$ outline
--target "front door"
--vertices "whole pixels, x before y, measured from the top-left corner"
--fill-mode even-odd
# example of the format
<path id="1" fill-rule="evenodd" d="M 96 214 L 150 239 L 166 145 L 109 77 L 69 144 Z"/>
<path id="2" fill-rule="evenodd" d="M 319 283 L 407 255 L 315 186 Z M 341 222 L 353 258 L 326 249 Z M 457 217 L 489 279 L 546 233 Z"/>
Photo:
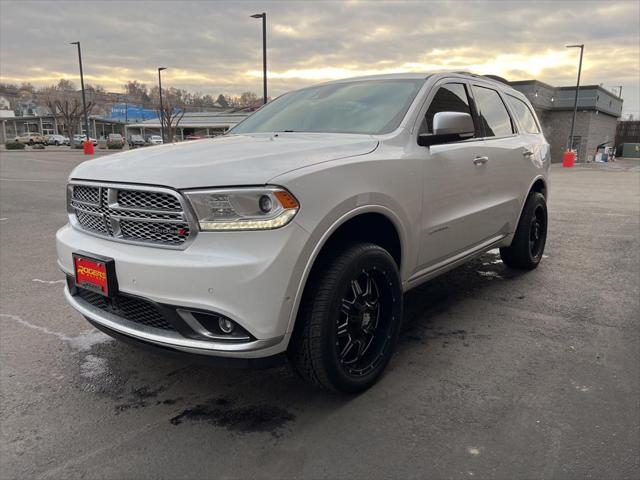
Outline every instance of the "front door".
<path id="1" fill-rule="evenodd" d="M 478 130 L 473 138 L 467 140 L 424 148 L 423 213 L 421 229 L 421 246 L 419 264 L 422 269 L 433 267 L 457 254 L 466 251 L 491 236 L 491 228 L 487 223 L 487 204 L 486 197 L 487 173 L 485 157 L 485 145 Z M 434 114 L 441 111 L 454 111 L 472 114 L 467 85 L 463 83 L 446 83 L 439 86 L 427 110 L 418 134 L 432 132 Z"/>

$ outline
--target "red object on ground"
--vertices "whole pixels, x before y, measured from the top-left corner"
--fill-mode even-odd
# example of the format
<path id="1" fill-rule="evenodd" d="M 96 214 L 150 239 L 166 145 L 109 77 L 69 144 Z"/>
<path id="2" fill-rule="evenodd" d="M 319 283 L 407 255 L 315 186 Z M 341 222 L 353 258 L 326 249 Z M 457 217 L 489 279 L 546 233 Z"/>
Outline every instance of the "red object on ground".
<path id="1" fill-rule="evenodd" d="M 573 167 L 575 162 L 576 156 L 576 152 L 568 150 L 564 152 L 563 157 L 563 166 L 564 168 L 568 168 Z"/>
<path id="2" fill-rule="evenodd" d="M 91 140 L 88 140 L 84 142 L 84 154 L 89 155 L 94 154 L 94 146 Z"/>

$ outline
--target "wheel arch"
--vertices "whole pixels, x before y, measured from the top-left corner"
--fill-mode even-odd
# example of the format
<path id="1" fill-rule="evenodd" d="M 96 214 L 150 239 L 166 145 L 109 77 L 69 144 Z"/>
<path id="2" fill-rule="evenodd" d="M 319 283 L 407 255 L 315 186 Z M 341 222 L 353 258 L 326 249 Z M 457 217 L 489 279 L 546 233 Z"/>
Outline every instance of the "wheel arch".
<path id="1" fill-rule="evenodd" d="M 510 245 L 514 235 L 515 235 L 515 230 L 519 224 L 521 217 L 525 207 L 527 201 L 529 197 L 533 192 L 537 192 L 542 194 L 545 198 L 545 200 L 548 199 L 548 186 L 547 179 L 542 175 L 537 175 L 531 182 L 528 190 L 521 203 L 519 211 L 518 216 L 514 225 L 514 231 L 506 238 L 509 240 L 505 244 Z"/>
<path id="2" fill-rule="evenodd" d="M 341 241 L 350 239 L 355 240 L 368 241 L 378 244 L 387 250 L 395 260 L 399 270 L 404 267 L 407 261 L 407 254 L 408 250 L 407 239 L 400 220 L 394 212 L 386 207 L 379 205 L 369 205 L 356 208 L 344 214 L 327 229 L 315 243 L 312 252 L 307 261 L 299 282 L 291 310 L 287 328 L 287 333 L 293 332 L 301 303 L 308 286 L 312 273 L 324 254 Z M 372 237 L 366 235 L 376 227 L 381 227 L 381 231 L 376 231 Z M 357 233 L 352 237 L 348 236 L 353 233 Z"/>

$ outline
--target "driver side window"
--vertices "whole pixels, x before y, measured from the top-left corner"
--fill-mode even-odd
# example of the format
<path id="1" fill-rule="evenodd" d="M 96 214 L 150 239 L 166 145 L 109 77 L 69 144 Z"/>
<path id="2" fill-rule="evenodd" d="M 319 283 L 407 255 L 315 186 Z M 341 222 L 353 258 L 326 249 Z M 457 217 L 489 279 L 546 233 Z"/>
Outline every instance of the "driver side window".
<path id="1" fill-rule="evenodd" d="M 428 134 L 433 133 L 433 120 L 436 113 L 444 111 L 466 113 L 471 114 L 470 104 L 465 85 L 460 83 L 450 83 L 440 87 L 433 98 L 419 129 L 419 134 Z"/>

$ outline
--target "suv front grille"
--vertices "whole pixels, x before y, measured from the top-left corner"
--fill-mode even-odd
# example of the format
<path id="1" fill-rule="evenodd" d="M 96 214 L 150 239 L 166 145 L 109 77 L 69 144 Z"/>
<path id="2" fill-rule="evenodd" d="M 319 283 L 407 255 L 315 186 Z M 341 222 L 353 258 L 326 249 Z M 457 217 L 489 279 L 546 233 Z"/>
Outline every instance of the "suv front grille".
<path id="1" fill-rule="evenodd" d="M 167 322 L 162 314 L 154 304 L 145 300 L 120 294 L 117 295 L 112 299 L 85 289 L 78 288 L 76 295 L 95 307 L 116 315 L 126 320 L 150 327 L 166 330 L 175 330 L 174 326 Z"/>
<path id="2" fill-rule="evenodd" d="M 187 216 L 177 193 L 170 191 L 145 190 L 144 187 L 117 186 L 111 185 L 107 186 L 83 184 L 71 184 L 69 199 L 70 213 L 74 215 L 78 225 L 84 230 L 107 237 L 130 242 L 141 242 L 170 247 L 179 247 L 186 242 L 192 233 Z"/>

